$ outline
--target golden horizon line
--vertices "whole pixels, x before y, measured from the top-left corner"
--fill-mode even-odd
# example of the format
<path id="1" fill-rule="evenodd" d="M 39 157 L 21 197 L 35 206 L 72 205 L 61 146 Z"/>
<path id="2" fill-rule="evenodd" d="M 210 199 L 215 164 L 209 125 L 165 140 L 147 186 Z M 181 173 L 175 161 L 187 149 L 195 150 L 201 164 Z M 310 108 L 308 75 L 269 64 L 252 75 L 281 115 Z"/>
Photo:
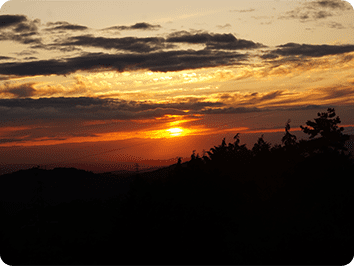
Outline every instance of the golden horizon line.
<path id="1" fill-rule="evenodd" d="M 75 138 L 70 138 L 63 140 L 48 140 L 45 145 L 45 138 L 34 141 L 30 141 L 16 144 L 13 142 L 0 144 L 0 147 L 21 147 L 40 146 L 44 146 L 59 145 L 76 143 L 97 142 L 102 142 L 118 140 L 145 139 L 151 139 L 149 140 L 158 139 L 172 139 L 185 137 L 192 136 L 196 136 L 215 135 L 229 132 L 245 134 L 264 133 L 274 133 L 285 132 L 285 128 L 263 129 L 251 129 L 247 127 L 241 127 L 225 129 L 216 130 L 213 128 L 204 128 L 199 131 L 181 127 L 177 127 L 182 131 L 175 132 L 168 131 L 175 128 L 162 129 L 160 130 L 155 130 L 152 135 L 144 137 L 130 137 L 122 139 L 114 138 L 107 139 L 105 140 L 103 136 L 98 138 L 83 137 L 79 137 L 75 142 Z M 295 128 L 291 128 L 290 132 L 293 131 L 297 132 L 301 131 L 301 128 L 297 127 Z M 342 125 L 339 127 L 354 127 L 354 124 L 350 124 L 348 125 Z M 162 131 L 166 134 L 161 134 L 160 137 L 157 131 Z M 184 135 L 183 131 L 187 131 Z M 113 133 L 105 133 L 111 135 Z M 354 135 L 354 134 L 347 134 L 350 135 Z"/>

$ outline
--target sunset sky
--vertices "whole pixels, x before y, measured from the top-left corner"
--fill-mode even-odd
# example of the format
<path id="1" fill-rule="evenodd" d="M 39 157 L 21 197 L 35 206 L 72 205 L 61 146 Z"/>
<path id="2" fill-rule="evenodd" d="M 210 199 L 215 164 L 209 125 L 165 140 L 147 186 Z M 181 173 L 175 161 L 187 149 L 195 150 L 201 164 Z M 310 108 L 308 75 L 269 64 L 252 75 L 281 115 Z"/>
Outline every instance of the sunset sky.
<path id="1" fill-rule="evenodd" d="M 280 143 L 286 122 L 291 119 L 291 131 L 299 137 L 306 137 L 298 127 L 333 106 L 340 117 L 346 133 L 354 135 L 354 10 L 348 2 L 336 0 L 300 1 L 200 1 L 193 0 L 165 1 L 23 1 L 11 0 L 1 6 L 0 17 L 0 159 L 2 165 L 32 163 L 44 165 L 61 162 L 87 165 L 87 169 L 105 170 L 118 162 L 134 162 L 190 156 L 193 150 L 199 153 L 221 143 L 223 136 L 230 142 L 236 133 L 241 133 L 241 142 L 250 147 L 263 132 L 267 142 Z"/>

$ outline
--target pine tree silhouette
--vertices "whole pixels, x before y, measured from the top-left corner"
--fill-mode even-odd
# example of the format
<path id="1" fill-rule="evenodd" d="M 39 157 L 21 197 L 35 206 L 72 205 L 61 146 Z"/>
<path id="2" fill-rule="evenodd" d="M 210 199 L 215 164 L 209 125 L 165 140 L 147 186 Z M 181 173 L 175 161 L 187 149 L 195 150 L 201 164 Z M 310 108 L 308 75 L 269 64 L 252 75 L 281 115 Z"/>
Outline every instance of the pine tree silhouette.
<path id="1" fill-rule="evenodd" d="M 264 135 L 262 133 L 261 137 L 258 138 L 257 143 L 255 143 L 252 149 L 253 154 L 256 156 L 262 156 L 268 154 L 270 152 L 271 144 L 265 141 L 264 139 Z"/>
<path id="2" fill-rule="evenodd" d="M 309 143 L 312 151 L 324 151 L 330 149 L 334 150 L 339 152 L 347 150 L 344 145 L 345 141 L 349 139 L 349 135 L 343 134 L 344 127 L 338 127 L 338 124 L 342 122 L 339 117 L 335 117 L 336 115 L 334 108 L 328 108 L 326 112 L 318 113 L 318 118 L 314 118 L 315 122 L 308 120 L 306 123 L 307 126 L 300 126 L 300 127 L 304 133 L 309 135 L 310 140 L 314 139 Z M 315 138 L 318 134 L 321 137 Z"/>

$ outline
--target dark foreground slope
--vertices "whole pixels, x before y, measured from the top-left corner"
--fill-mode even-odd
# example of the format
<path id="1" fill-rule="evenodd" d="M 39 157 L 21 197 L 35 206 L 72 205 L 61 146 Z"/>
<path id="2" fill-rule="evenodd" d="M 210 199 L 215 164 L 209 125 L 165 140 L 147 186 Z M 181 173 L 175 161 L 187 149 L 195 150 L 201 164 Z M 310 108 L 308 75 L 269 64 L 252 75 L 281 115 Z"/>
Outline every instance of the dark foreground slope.
<path id="1" fill-rule="evenodd" d="M 1 258 L 9 264 L 183 264 L 187 262 L 193 264 L 346 264 L 354 253 L 353 206 L 353 168 L 350 164 L 337 167 L 328 161 L 335 159 L 328 157 L 299 162 L 294 168 L 276 172 L 270 169 L 275 166 L 258 165 L 259 170 L 250 170 L 246 178 L 238 175 L 236 169 L 232 171 L 213 167 L 209 168 L 196 159 L 186 164 L 136 176 L 127 196 L 112 195 L 109 186 L 98 191 L 99 187 L 110 182 L 97 182 L 98 176 L 72 169 L 60 169 L 63 178 L 55 191 L 49 186 L 59 181 L 37 181 L 39 176 L 49 178 L 51 171 L 34 169 L 22 172 L 28 176 L 40 171 L 32 187 L 29 181 L 25 186 L 35 192 L 20 202 L 22 208 L 15 212 L 7 209 L 7 202 L 2 201 L 2 213 L 8 212 L 1 226 Z M 13 175 L 20 191 L 26 191 L 21 186 L 19 176 Z M 81 183 L 73 181 L 72 172 Z M 60 197 L 52 191 L 65 193 Z M 64 174 L 71 174 L 71 179 Z"/>

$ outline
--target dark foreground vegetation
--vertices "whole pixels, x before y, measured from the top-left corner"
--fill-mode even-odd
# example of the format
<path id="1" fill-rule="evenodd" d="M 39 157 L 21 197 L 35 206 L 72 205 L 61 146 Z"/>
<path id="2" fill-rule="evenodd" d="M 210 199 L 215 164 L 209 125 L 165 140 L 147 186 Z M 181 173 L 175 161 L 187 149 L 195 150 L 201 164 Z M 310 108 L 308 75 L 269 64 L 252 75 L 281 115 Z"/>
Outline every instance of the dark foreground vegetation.
<path id="1" fill-rule="evenodd" d="M 1 220 L 1 259 L 9 265 L 26 264 L 92 264 L 257 264 L 346 265 L 352 260 L 354 253 L 354 198 L 353 161 L 345 151 L 344 142 L 348 138 L 337 125 L 341 122 L 332 108 L 324 113 L 319 113 L 315 121 L 308 121 L 301 130 L 311 138 L 299 141 L 290 132 L 290 120 L 286 125 L 282 145 L 273 146 L 260 137 L 251 150 L 240 144 L 240 136 L 236 135 L 233 143 L 226 143 L 224 138 L 221 144 L 202 155 L 193 153 L 189 162 L 181 163 L 152 172 L 128 176 L 122 179 L 112 175 L 99 175 L 74 169 L 56 169 L 52 170 L 32 169 L 0 177 L 2 195 L 1 202 L 1 213 L 6 214 Z M 130 190 L 126 187 L 130 181 Z"/>

